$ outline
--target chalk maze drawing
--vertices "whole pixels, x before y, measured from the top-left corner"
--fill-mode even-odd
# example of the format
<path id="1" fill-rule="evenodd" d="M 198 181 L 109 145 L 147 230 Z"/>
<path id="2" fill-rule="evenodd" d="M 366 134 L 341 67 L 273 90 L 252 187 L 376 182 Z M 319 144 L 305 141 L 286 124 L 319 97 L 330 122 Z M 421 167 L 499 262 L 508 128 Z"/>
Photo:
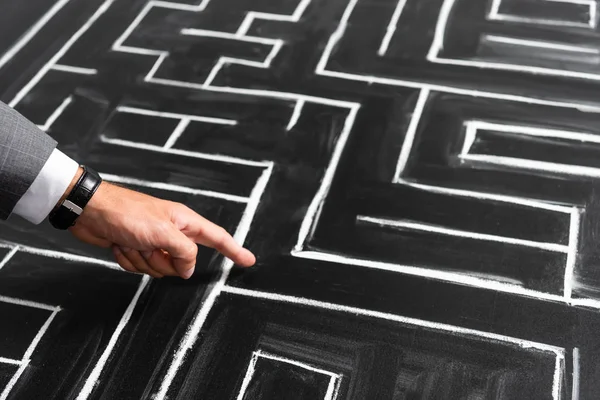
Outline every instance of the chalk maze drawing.
<path id="1" fill-rule="evenodd" d="M 435 63 L 512 71 L 517 71 L 563 77 L 593 80 L 598 80 L 597 66 L 599 50 L 589 35 L 597 36 L 597 3 L 593 1 L 544 1 L 534 2 L 494 1 L 489 8 L 489 12 L 481 18 L 488 22 L 480 33 L 475 29 L 468 29 L 469 33 L 462 31 L 474 39 L 470 45 L 471 55 L 463 50 L 461 56 L 453 57 L 452 41 L 451 37 L 456 26 L 452 22 L 451 14 L 454 8 L 475 6 L 475 3 L 447 0 L 442 6 L 436 28 L 434 40 L 426 58 Z M 494 25 L 495 21 L 505 21 L 507 25 L 499 28 Z M 528 26 L 526 35 L 519 33 L 522 26 Z M 477 11 L 485 11 L 480 7 L 488 4 L 480 3 Z M 514 12 L 502 12 L 503 7 L 509 10 L 513 8 Z M 554 27 L 554 32 L 546 33 L 549 27 Z M 569 36 L 566 40 L 565 33 Z"/>
<path id="2" fill-rule="evenodd" d="M 591 372 L 594 342 L 583 343 L 560 331 L 542 333 L 460 315 L 442 317 L 404 308 L 391 298 L 385 312 L 365 299 L 379 290 L 365 276 L 397 282 L 413 279 L 466 294 L 474 303 L 486 296 L 497 296 L 527 307 L 539 307 L 561 325 L 584 312 L 595 327 L 600 300 L 600 273 L 596 269 L 594 202 L 600 168 L 597 159 L 600 105 L 465 84 L 470 69 L 595 82 L 597 78 L 597 2 L 572 0 L 489 1 L 431 0 L 425 9 L 408 0 L 382 2 L 298 0 L 275 3 L 225 0 L 139 2 L 133 6 L 122 0 L 102 0 L 34 74 L 6 101 L 60 141 L 62 148 L 99 168 L 105 179 L 183 203 L 224 225 L 240 243 L 247 243 L 259 255 L 259 265 L 240 279 L 230 262 L 203 252 L 198 261 L 209 266 L 210 281 L 195 281 L 177 300 L 182 310 L 163 327 L 157 322 L 176 310 L 176 305 L 163 305 L 154 318 L 145 311 L 178 288 L 133 275 L 137 286 L 108 341 L 70 391 L 78 399 L 109 397 L 162 399 L 202 395 L 208 398 L 254 398 L 271 385 L 296 384 L 294 367 L 312 372 L 309 388 L 325 399 L 359 398 L 378 384 L 362 376 L 369 358 L 349 356 L 359 343 L 382 355 L 381 339 L 391 328 L 407 333 L 388 340 L 394 351 L 405 351 L 404 362 L 387 359 L 383 364 L 407 378 L 388 375 L 382 384 L 388 392 L 425 395 L 427 382 L 455 381 L 456 396 L 482 396 L 497 387 L 501 375 L 515 395 L 519 390 L 541 399 L 578 398 L 596 388 Z M 0 274 L 19 253 L 46 259 L 50 269 L 59 261 L 99 267 L 109 275 L 116 267 L 101 251 L 82 248 L 69 241 L 59 244 L 44 234 L 33 235 L 16 222 L 0 233 L 7 250 Z M 462 78 L 449 74 L 448 84 L 424 75 L 395 73 L 407 30 L 419 24 L 436 28 L 416 39 L 407 53 L 427 68 L 461 68 Z M 340 267 L 353 283 L 344 288 L 292 289 L 276 279 L 268 280 L 284 263 L 311 272 L 314 282 L 328 281 L 328 269 Z M 311 338 L 305 354 L 285 341 L 285 333 L 298 331 L 288 315 L 302 314 Z M 17 383 L 32 354 L 19 358 L 0 358 L 13 374 L 4 392 L 26 390 Z M 232 373 L 224 369 L 224 358 L 209 349 L 210 338 L 239 351 Z M 250 324 L 248 341 L 238 348 L 231 337 L 214 338 L 239 326 L 231 314 Z M 481 358 L 476 361 L 436 347 L 435 340 L 456 342 Z M 134 342 L 158 326 L 162 349 L 148 349 Z M 345 343 L 344 356 L 329 362 L 310 353 L 335 354 L 333 343 Z M 0 58 L 0 67 L 18 59 L 26 39 Z M 378 325 L 360 332 L 354 343 L 344 330 L 356 323 Z M 269 363 L 285 363 L 290 375 L 272 376 Z M 327 314 L 334 323 L 325 329 L 308 314 Z M 408 337 L 432 336 L 411 353 Z M 60 3 L 43 19 L 64 18 Z M 146 365 L 135 383 L 123 384 L 140 365 Z M 451 375 L 444 375 L 437 366 L 449 358 Z M 41 19 L 29 36 L 43 33 L 45 20 Z M 249 312 L 254 319 L 236 313 L 232 304 Z M 343 292 L 355 294 L 356 299 L 346 304 Z M 467 48 L 455 45 L 463 37 L 470 39 Z M 371 10 L 377 23 L 364 23 Z M 202 371 L 217 371 L 211 380 Z"/>
<path id="3" fill-rule="evenodd" d="M 5 366 L 11 366 L 16 370 L 0 394 L 0 398 L 7 399 L 29 365 L 37 367 L 41 361 L 35 354 L 37 347 L 44 347 L 47 356 L 56 352 L 51 347 L 65 345 L 53 337 L 49 337 L 46 333 L 56 319 L 54 324 L 67 325 L 71 316 L 62 319 L 60 314 L 61 306 L 53 306 L 40 302 L 0 295 L 1 308 L 4 308 L 3 325 L 1 330 L 4 334 L 0 362 Z M 0 263 L 1 288 L 3 293 L 23 291 L 22 285 L 27 284 L 33 292 L 39 287 L 35 278 L 41 273 L 27 264 L 36 258 L 51 258 L 61 263 L 75 265 L 87 264 L 95 269 L 104 268 L 112 269 L 114 274 L 121 275 L 116 264 L 65 253 L 0 242 L 0 249 L 8 250 Z M 97 378 L 107 358 L 111 355 L 119 337 L 129 322 L 134 308 L 141 294 L 149 282 L 147 277 L 140 278 L 131 276 L 126 278 L 133 296 L 115 328 L 109 341 L 99 351 L 99 361 L 89 378 L 92 385 Z M 22 339 L 22 335 L 31 336 L 28 347 L 20 353 L 19 344 Z M 77 310 L 72 305 L 72 300 L 66 300 L 67 314 L 77 314 Z M 31 312 L 32 309 L 45 311 L 43 317 Z M 40 297 L 40 292 L 29 294 L 28 297 Z M 77 301 L 90 302 L 78 293 L 80 295 Z M 18 260 L 23 256 L 27 259 L 24 264 Z M 17 307 L 28 311 L 15 311 Z M 78 364 L 78 360 L 74 358 L 71 362 Z M 52 263 L 48 263 L 48 268 L 53 268 Z M 39 327 L 38 332 L 31 331 Z M 40 345 L 44 339 L 47 343 Z M 7 305 L 14 309 L 6 309 Z M 110 305 L 117 305 L 111 301 Z M 18 352 L 20 357 L 15 357 Z"/>
<path id="4" fill-rule="evenodd" d="M 23 372 L 27 367 L 36 348 L 39 342 L 57 314 L 61 309 L 58 307 L 4 296 L 0 296 L 0 300 L 1 306 L 6 314 L 3 319 L 3 323 L 7 325 L 12 323 L 18 326 L 10 326 L 2 332 L 8 335 L 2 339 L 3 341 L 10 344 L 16 337 L 11 338 L 8 334 L 19 335 L 23 334 L 24 325 L 33 322 L 25 320 L 31 314 L 38 319 L 39 317 L 35 312 L 30 314 L 26 311 L 35 310 L 39 314 L 43 314 L 44 319 L 40 318 L 38 322 L 43 322 L 34 336 L 30 338 L 30 342 L 27 348 L 19 354 L 9 354 L 16 350 L 7 346 L 3 346 L 3 353 L 0 357 L 0 368 L 3 372 L 2 377 L 2 384 L 0 387 L 0 399 L 7 399 L 13 387 Z M 9 309 L 18 309 L 15 314 L 24 316 L 25 321 L 21 321 L 9 320 L 8 315 L 13 311 Z M 2 264 L 6 264 L 14 254 L 18 248 L 14 248 L 11 252 L 7 254 Z M 23 308 L 27 310 L 22 312 Z"/>
<path id="5" fill-rule="evenodd" d="M 577 27 L 584 28 L 595 29 L 597 24 L 597 3 L 594 1 L 582 0 L 555 0 L 511 1 L 495 0 L 491 2 L 487 19 L 494 21 L 503 21 L 530 24 L 535 24 L 555 26 Z"/>
<path id="6" fill-rule="evenodd" d="M 326 400 L 335 400 L 338 394 L 340 381 L 342 376 L 307 364 L 257 350 L 253 353 L 240 391 L 237 398 L 241 400 L 245 398 L 254 398 L 260 393 L 265 393 L 263 389 L 253 387 L 256 381 L 259 385 L 265 381 L 261 382 L 261 378 L 255 375 L 263 375 L 268 367 L 262 365 L 276 364 L 270 367 L 277 370 L 293 367 L 309 371 L 318 375 L 323 375 L 328 378 L 322 388 L 320 395 Z M 289 386 L 279 388 L 284 395 L 293 389 Z M 313 396 L 312 392 L 304 394 L 304 396 Z M 258 393 L 252 395 L 251 391 L 257 391 Z M 320 394 L 313 394 L 317 396 Z M 267 387 L 267 390 L 271 389 Z M 309 390 L 313 388 L 309 387 Z"/>

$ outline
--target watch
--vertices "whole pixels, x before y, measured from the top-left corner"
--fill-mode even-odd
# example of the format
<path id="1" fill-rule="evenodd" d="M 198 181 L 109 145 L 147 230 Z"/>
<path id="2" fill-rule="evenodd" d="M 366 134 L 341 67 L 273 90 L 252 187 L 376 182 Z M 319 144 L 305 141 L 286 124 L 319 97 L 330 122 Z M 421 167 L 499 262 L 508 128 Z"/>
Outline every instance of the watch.
<path id="1" fill-rule="evenodd" d="M 49 214 L 49 221 L 56 229 L 65 230 L 74 225 L 77 219 L 102 182 L 100 175 L 95 171 L 89 167 L 82 165 L 83 173 L 65 200 Z"/>

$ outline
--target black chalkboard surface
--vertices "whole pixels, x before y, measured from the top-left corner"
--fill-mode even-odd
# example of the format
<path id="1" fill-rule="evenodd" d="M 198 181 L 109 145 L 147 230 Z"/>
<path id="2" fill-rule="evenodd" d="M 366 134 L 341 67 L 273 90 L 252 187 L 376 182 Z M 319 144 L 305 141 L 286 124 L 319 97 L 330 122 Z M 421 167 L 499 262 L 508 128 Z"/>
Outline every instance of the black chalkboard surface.
<path id="1" fill-rule="evenodd" d="M 155 280 L 121 271 L 106 251 L 81 244 L 44 224 L 34 227 L 14 217 L 0 227 L 0 399 L 290 399 L 294 400 L 391 399 L 598 399 L 600 388 L 600 37 L 596 0 L 48 0 L 24 1 L 0 0 L 0 97 L 58 140 L 62 151 L 102 172 L 104 179 L 185 204 L 224 227 L 258 256 L 257 266 L 243 271 L 207 249 L 201 249 L 194 278 Z"/>

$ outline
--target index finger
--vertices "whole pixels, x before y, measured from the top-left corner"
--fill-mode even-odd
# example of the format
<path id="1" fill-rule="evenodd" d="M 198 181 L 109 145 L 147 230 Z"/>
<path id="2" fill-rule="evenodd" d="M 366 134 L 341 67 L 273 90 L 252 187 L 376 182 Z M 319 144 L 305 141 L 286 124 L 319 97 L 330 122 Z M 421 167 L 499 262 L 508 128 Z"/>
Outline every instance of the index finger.
<path id="1" fill-rule="evenodd" d="M 223 228 L 217 225 L 189 209 L 187 210 L 187 223 L 185 228 L 181 231 L 197 243 L 214 249 L 233 261 L 234 263 L 244 267 L 249 267 L 255 264 L 256 260 L 255 256 L 249 251 L 236 242 L 234 238 Z"/>

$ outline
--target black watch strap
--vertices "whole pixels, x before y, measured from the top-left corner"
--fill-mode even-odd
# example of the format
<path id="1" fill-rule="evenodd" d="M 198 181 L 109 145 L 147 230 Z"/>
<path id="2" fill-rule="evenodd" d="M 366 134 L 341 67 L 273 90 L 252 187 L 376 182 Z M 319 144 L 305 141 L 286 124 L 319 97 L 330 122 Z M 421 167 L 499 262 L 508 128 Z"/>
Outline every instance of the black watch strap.
<path id="1" fill-rule="evenodd" d="M 81 167 L 85 170 L 65 200 L 55 209 L 50 214 L 49 221 L 56 229 L 65 230 L 74 225 L 77 219 L 102 182 L 100 175 L 92 169 L 86 166 Z"/>

